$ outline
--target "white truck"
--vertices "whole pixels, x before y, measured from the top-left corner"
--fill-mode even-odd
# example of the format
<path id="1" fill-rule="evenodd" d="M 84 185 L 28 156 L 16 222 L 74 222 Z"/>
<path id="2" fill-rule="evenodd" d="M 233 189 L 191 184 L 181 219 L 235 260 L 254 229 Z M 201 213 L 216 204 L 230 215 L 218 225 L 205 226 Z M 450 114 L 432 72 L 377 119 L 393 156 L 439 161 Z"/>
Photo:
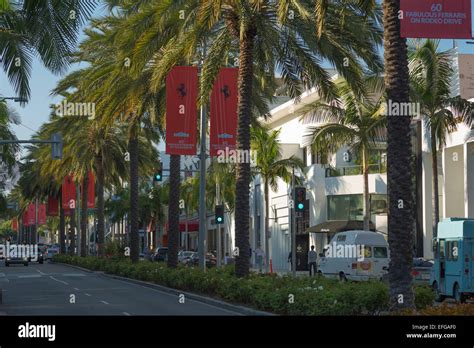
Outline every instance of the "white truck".
<path id="1" fill-rule="evenodd" d="M 320 255 L 318 271 L 326 277 L 330 277 L 342 280 L 367 280 L 371 278 L 381 279 L 388 271 L 389 261 L 389 251 L 388 244 L 383 234 L 376 232 L 357 230 L 338 232 L 332 239 L 329 245 L 324 248 L 324 252 Z"/>

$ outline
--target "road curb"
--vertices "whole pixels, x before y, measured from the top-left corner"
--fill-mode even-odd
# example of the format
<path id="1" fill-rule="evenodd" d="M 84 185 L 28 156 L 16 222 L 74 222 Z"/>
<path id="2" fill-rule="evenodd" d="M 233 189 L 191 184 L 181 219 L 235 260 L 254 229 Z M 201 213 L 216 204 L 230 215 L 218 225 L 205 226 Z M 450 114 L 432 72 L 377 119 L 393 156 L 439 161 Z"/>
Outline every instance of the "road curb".
<path id="1" fill-rule="evenodd" d="M 71 267 L 90 273 L 95 273 L 102 276 L 127 282 L 159 290 L 167 293 L 171 293 L 177 296 L 182 295 L 189 299 L 218 307 L 239 313 L 244 315 L 255 316 L 277 316 L 275 314 L 254 309 L 251 308 L 233 304 L 220 300 L 215 299 L 176 289 L 167 287 L 153 283 L 120 276 L 98 271 L 93 271 L 79 266 L 56 262 L 54 263 Z"/>

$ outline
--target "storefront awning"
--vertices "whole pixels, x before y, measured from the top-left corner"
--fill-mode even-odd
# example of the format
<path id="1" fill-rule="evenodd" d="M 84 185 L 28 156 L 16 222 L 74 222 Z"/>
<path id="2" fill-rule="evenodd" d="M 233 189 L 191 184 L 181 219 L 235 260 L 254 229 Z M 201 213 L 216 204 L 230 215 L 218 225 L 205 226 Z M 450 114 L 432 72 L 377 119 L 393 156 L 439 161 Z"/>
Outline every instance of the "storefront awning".
<path id="1" fill-rule="evenodd" d="M 306 232 L 311 233 L 335 233 L 350 230 L 363 230 L 363 221 L 347 220 L 333 220 L 331 221 L 327 221 L 313 226 L 306 229 Z M 375 226 L 371 221 L 369 227 L 371 231 L 376 231 Z"/>
<path id="2" fill-rule="evenodd" d="M 180 220 L 179 225 L 180 232 L 198 232 L 199 230 L 199 220 L 197 219 L 192 219 L 188 220 Z M 169 230 L 169 226 L 167 222 L 165 225 L 165 230 L 167 231 Z"/>

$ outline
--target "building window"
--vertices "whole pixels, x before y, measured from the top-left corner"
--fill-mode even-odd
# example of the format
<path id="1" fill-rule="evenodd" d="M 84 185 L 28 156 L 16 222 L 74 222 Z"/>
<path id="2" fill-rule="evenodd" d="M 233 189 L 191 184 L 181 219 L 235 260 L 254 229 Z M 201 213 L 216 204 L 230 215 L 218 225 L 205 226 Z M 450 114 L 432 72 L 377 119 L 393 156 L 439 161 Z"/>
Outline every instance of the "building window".
<path id="1" fill-rule="evenodd" d="M 338 195 L 328 196 L 328 220 L 352 220 L 363 221 L 363 194 L 357 194 L 355 195 Z M 387 213 L 388 204 L 387 203 L 387 194 L 372 194 L 370 197 L 370 201 L 371 215 Z"/>

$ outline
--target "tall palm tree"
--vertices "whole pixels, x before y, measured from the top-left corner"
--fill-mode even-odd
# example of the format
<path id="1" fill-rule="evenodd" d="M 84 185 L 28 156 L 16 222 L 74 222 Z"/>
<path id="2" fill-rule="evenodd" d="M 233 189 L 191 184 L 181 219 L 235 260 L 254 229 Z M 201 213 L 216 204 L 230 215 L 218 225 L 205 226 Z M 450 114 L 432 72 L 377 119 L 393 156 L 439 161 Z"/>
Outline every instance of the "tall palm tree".
<path id="1" fill-rule="evenodd" d="M 205 100 L 219 69 L 228 59 L 228 52 L 237 52 L 239 69 L 238 86 L 239 103 L 238 110 L 237 149 L 246 152 L 250 151 L 250 127 L 254 106 L 253 91 L 274 81 L 274 70 L 279 69 L 292 97 L 297 97 L 305 88 L 316 87 L 325 98 L 334 95 L 334 87 L 327 72 L 322 66 L 321 60 L 329 60 L 356 89 L 361 87 L 362 70 L 359 58 L 371 68 L 379 69 L 381 65 L 376 53 L 376 47 L 381 41 L 381 32 L 378 24 L 381 12 L 373 11 L 364 16 L 364 7 L 354 0 L 349 7 L 339 2 L 329 4 L 326 19 L 327 24 L 322 27 L 318 37 L 315 32 L 316 20 L 312 14 L 316 2 L 272 1 L 218 2 L 210 0 L 196 2 L 176 1 L 171 3 L 157 2 L 156 8 L 163 17 L 172 17 L 177 8 L 185 8 L 186 17 L 183 21 L 183 30 L 161 50 L 161 71 L 157 75 L 163 75 L 180 59 L 193 57 L 197 46 L 205 37 L 212 36 L 209 52 L 203 70 L 204 82 L 201 94 Z M 238 163 L 236 170 L 236 245 L 240 251 L 236 261 L 236 275 L 242 277 L 249 274 L 249 187 L 251 176 L 250 163 Z M 147 46 L 143 39 L 138 52 L 142 53 Z M 338 21 L 342 12 L 346 20 Z M 148 1 L 138 1 L 144 5 Z"/>
<path id="2" fill-rule="evenodd" d="M 313 153 L 321 152 L 329 154 L 333 154 L 343 146 L 349 145 L 355 153 L 359 154 L 362 163 L 363 185 L 363 230 L 370 230 L 370 201 L 368 180 L 369 176 L 369 152 L 379 143 L 385 141 L 385 132 L 386 118 L 384 114 L 383 89 L 379 78 L 367 77 L 365 85 L 370 87 L 360 96 L 356 94 L 346 80 L 340 79 L 337 83 L 339 98 L 330 102 L 319 101 L 306 105 L 301 109 L 300 113 L 304 114 L 303 119 L 319 125 L 309 128 L 310 133 L 307 137 L 307 142 L 311 145 Z"/>
<path id="3" fill-rule="evenodd" d="M 396 310 L 414 307 L 414 297 L 412 289 L 412 248 L 414 237 L 414 223 L 413 211 L 414 207 L 411 171 L 407 169 L 407 164 L 411 162 L 411 131 L 410 127 L 411 119 L 408 115 L 392 116 L 389 113 L 387 123 L 387 171 L 389 207 L 388 212 L 388 240 L 390 251 L 389 278 L 390 292 L 390 304 L 392 310 Z M 387 102 L 394 104 L 409 103 L 409 75 L 406 39 L 400 37 L 400 0 L 383 0 L 384 20 L 384 49 L 385 71 L 385 85 Z"/>
<path id="4" fill-rule="evenodd" d="M 282 158 L 280 141 L 279 143 L 280 130 L 270 130 L 262 126 L 255 126 L 251 128 L 251 149 L 256 152 L 256 157 L 255 172 L 263 179 L 264 185 L 265 217 L 265 229 L 264 233 L 265 253 L 266 269 L 269 270 L 270 250 L 270 236 L 269 232 L 270 208 L 269 194 L 270 188 L 275 192 L 278 188 L 278 179 L 281 179 L 288 183 L 292 180 L 292 168 L 304 170 L 304 164 L 302 160 L 295 156 L 288 158 Z"/>
<path id="5" fill-rule="evenodd" d="M 441 153 L 446 141 L 447 134 L 456 130 L 460 121 L 471 125 L 474 107 L 470 103 L 459 96 L 451 97 L 451 80 L 455 73 L 452 61 L 452 51 L 439 52 L 439 40 L 426 40 L 420 45 L 409 47 L 410 89 L 412 100 L 420 105 L 420 112 L 425 121 L 427 131 L 430 135 L 430 139 L 432 163 L 433 207 L 433 237 L 437 237 L 437 227 L 439 220 L 438 159 L 438 153 Z"/>
<path id="6" fill-rule="evenodd" d="M 31 71 L 33 57 L 37 55 L 46 68 L 56 73 L 63 72 L 69 65 L 67 54 L 71 52 L 75 45 L 80 28 L 89 17 L 97 4 L 96 0 L 85 1 L 73 0 L 57 1 L 53 0 L 33 1 L 20 0 L 22 1 L 4 0 L 0 9 L 0 55 L 2 59 L 0 63 L 17 93 L 25 100 L 30 96 L 29 79 Z"/>

